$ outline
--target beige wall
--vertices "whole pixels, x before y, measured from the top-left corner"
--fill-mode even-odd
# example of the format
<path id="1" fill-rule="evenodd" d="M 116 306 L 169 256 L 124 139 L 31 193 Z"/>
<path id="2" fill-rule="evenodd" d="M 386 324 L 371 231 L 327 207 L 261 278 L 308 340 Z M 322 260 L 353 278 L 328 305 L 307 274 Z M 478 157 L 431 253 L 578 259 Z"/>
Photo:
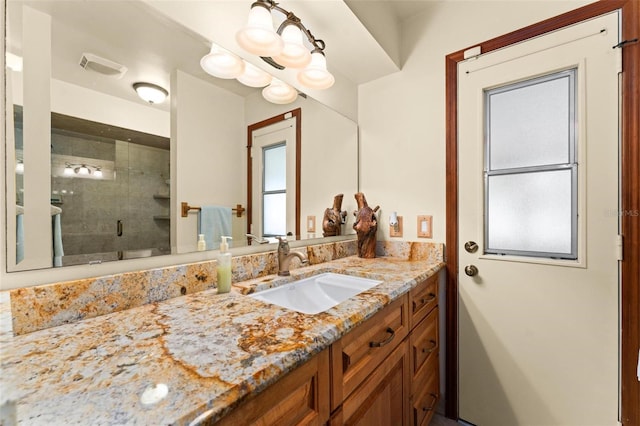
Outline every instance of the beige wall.
<path id="1" fill-rule="evenodd" d="M 433 241 L 443 242 L 445 238 L 445 78 L 444 58 L 447 54 L 578 7 L 589 2 L 579 1 L 446 1 L 433 3 L 426 12 L 409 18 L 403 24 L 402 71 L 360 86 L 358 103 L 359 107 L 361 187 L 370 204 L 381 206 L 378 239 L 389 239 L 388 217 L 395 210 L 404 220 L 404 240 L 417 240 L 416 215 L 433 215 Z"/>
<path id="2" fill-rule="evenodd" d="M 244 204 L 246 199 L 245 176 L 240 165 L 244 162 L 245 144 L 244 110 L 244 99 L 239 96 L 178 70 L 172 76 L 172 101 L 177 104 L 172 108 L 171 143 L 171 176 L 178 176 L 171 189 L 172 216 L 177 218 L 172 225 L 172 246 L 180 253 L 191 252 L 196 249 L 197 235 L 197 213 L 190 213 L 187 218 L 180 217 L 180 202 L 186 202 L 193 206 L 214 205 L 233 207 L 237 204 Z M 233 219 L 232 227 L 237 232 L 247 227 L 243 224 L 246 216 L 239 222 Z M 242 232 L 238 235 L 233 235 L 234 239 L 241 239 Z"/>

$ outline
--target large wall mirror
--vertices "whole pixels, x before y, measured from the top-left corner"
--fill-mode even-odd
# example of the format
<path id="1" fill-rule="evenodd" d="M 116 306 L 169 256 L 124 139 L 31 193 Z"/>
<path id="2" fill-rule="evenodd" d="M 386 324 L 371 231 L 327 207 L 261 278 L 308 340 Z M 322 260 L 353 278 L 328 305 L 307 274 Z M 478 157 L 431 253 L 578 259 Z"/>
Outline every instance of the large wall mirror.
<path id="1" fill-rule="evenodd" d="M 205 223 L 196 209 L 182 217 L 180 204 L 225 210 L 247 205 L 247 126 L 299 108 L 301 112 L 301 142 L 299 219 L 303 229 L 297 239 L 322 237 L 322 212 L 331 205 L 336 194 L 345 193 L 343 210 L 355 211 L 354 193 L 358 191 L 357 124 L 310 97 L 302 96 L 289 105 L 274 105 L 264 100 L 259 90 L 209 76 L 199 67 L 200 58 L 208 53 L 211 41 L 140 1 L 6 1 L 6 126 L 5 130 L 6 182 L 6 238 L 7 270 L 11 272 L 192 252 L 197 249 L 197 237 Z M 140 99 L 132 87 L 135 82 L 148 82 L 165 88 L 170 93 L 166 102 L 150 104 Z M 228 225 L 234 248 L 247 244 L 247 216 L 233 211 Z M 316 232 L 307 232 L 307 216 L 316 216 Z M 343 233 L 352 233 L 349 222 L 343 226 Z M 218 249 L 215 241 L 206 249 Z M 222 3 L 218 13 L 226 13 Z"/>

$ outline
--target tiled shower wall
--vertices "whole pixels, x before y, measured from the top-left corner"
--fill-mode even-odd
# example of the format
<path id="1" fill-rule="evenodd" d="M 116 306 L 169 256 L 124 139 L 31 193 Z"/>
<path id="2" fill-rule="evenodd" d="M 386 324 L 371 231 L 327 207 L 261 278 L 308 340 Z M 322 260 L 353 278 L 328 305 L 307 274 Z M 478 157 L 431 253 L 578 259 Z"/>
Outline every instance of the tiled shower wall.
<path id="1" fill-rule="evenodd" d="M 78 158 L 78 164 L 95 159 L 94 163 L 111 164 L 111 170 L 105 170 L 105 179 L 93 179 L 64 176 L 60 173 L 52 178 L 52 198 L 58 198 L 62 203 L 57 205 L 61 208 L 62 237 L 65 256 L 62 261 L 64 265 L 87 263 L 94 260 L 115 260 L 118 251 L 154 248 L 154 254 L 162 254 L 170 251 L 169 230 L 169 221 L 161 217 L 169 215 L 169 199 L 154 198 L 154 195 L 169 195 L 169 151 L 121 141 L 90 137 L 68 132 L 60 132 L 53 130 L 52 135 L 52 160 L 58 155 Z M 123 229 L 122 236 L 117 236 L 117 224 L 120 219 Z"/>

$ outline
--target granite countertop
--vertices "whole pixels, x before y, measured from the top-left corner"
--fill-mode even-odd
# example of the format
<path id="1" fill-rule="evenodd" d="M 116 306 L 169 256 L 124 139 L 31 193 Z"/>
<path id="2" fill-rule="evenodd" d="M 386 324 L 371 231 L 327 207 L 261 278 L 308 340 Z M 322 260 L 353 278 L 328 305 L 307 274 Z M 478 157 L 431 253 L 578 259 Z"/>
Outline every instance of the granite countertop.
<path id="1" fill-rule="evenodd" d="M 86 424 L 99 425 L 144 424 L 189 424 L 195 420 L 218 419 L 238 405 L 248 395 L 262 390 L 321 351 L 350 330 L 444 266 L 441 262 L 399 260 L 390 258 L 363 259 L 354 256 L 296 270 L 287 278 L 269 276 L 235 284 L 231 293 L 218 295 L 215 290 L 208 290 L 15 337 L 11 331 L 11 314 L 7 294 L 0 295 L 0 403 L 16 400 L 15 409 L 18 424 Z M 360 294 L 323 313 L 307 315 L 257 301 L 244 295 L 306 276 L 330 271 L 384 280 L 382 284 Z M 156 403 L 149 396 L 166 394 Z"/>

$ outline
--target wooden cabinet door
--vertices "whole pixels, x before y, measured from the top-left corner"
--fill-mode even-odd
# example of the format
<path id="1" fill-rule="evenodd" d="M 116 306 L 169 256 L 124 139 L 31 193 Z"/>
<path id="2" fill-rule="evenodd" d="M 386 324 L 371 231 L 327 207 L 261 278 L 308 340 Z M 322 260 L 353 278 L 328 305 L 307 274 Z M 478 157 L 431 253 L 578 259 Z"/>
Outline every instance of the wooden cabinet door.
<path id="1" fill-rule="evenodd" d="M 403 341 L 387 358 L 344 402 L 341 410 L 331 421 L 331 426 L 348 425 L 375 426 L 394 426 L 409 425 L 410 409 L 410 370 L 408 346 L 408 341 Z"/>
<path id="2" fill-rule="evenodd" d="M 253 398 L 237 408 L 221 420 L 217 425 L 229 426 L 244 425 L 277 426 L 310 425 L 322 426 L 326 424 L 329 419 L 329 355 L 328 348 L 284 377 L 276 383 Z"/>

